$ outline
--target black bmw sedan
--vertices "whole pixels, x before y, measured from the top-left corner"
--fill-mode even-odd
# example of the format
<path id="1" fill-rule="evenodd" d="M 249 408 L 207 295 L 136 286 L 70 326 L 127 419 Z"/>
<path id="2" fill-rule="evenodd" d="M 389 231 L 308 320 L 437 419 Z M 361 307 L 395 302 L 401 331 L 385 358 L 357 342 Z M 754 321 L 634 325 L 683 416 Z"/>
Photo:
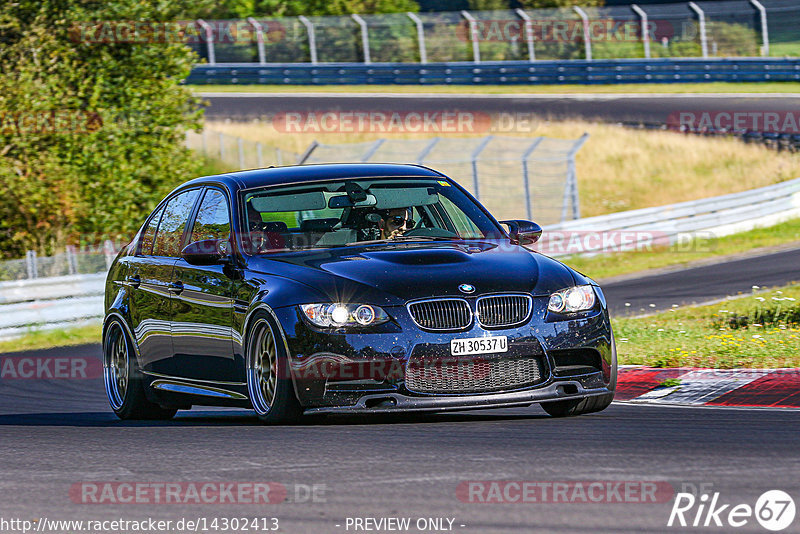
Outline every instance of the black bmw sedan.
<path id="1" fill-rule="evenodd" d="M 303 414 L 432 411 L 518 406 L 538 403 L 552 416 L 574 415 L 604 410 L 613 400 L 617 374 L 616 351 L 604 295 L 595 282 L 559 262 L 530 249 L 543 231 L 535 223 L 519 220 L 499 222 L 462 187 L 439 172 L 417 165 L 365 164 L 326 164 L 253 170 L 195 179 L 177 188 L 160 203 L 112 264 L 106 285 L 103 337 L 105 385 L 112 410 L 122 419 L 165 419 L 196 404 L 252 408 L 264 423 L 287 422 Z"/>

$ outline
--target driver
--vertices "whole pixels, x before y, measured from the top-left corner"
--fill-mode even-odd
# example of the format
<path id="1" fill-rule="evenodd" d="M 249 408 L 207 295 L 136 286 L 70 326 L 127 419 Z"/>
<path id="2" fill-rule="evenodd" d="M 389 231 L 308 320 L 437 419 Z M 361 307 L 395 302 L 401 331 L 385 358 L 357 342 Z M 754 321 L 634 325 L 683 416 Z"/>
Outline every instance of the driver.
<path id="1" fill-rule="evenodd" d="M 380 211 L 381 219 L 379 226 L 381 233 L 381 239 L 393 239 L 403 234 L 414 227 L 414 221 L 410 208 L 399 208 L 395 209 Z"/>

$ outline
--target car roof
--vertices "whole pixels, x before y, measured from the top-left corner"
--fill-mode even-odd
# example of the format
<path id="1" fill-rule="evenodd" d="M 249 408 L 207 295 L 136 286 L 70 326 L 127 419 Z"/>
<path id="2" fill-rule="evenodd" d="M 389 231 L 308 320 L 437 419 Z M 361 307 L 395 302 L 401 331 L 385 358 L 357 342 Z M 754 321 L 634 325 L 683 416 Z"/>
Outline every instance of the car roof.
<path id="1" fill-rule="evenodd" d="M 195 185 L 214 183 L 220 183 L 236 189 L 248 189 L 253 187 L 290 184 L 315 181 L 350 178 L 385 177 L 445 177 L 441 173 L 420 165 L 404 164 L 370 163 L 338 163 L 334 164 L 315 164 L 278 167 L 240 171 L 198 178 L 183 184 L 180 188 Z"/>

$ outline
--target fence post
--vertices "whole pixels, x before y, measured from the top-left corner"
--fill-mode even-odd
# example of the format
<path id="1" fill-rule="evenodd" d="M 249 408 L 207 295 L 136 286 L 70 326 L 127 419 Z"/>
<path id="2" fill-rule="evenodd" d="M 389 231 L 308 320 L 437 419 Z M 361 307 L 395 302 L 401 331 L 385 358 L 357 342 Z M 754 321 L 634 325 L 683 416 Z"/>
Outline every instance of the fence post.
<path id="1" fill-rule="evenodd" d="M 650 37 L 648 25 L 648 18 L 647 13 L 636 4 L 632 4 L 631 7 L 634 12 L 640 17 L 641 21 L 642 29 L 642 33 L 641 31 L 643 41 L 645 58 L 649 59 L 651 58 L 650 45 Z"/>
<path id="2" fill-rule="evenodd" d="M 107 269 L 110 269 L 111 265 L 113 262 L 115 255 L 114 243 L 110 240 L 104 240 L 104 250 L 106 266 Z"/>
<path id="3" fill-rule="evenodd" d="M 257 46 L 259 58 L 259 64 L 266 64 L 265 51 L 264 34 L 262 25 L 253 17 L 248 17 L 247 20 L 254 28 L 256 32 L 257 40 Z"/>
<path id="4" fill-rule="evenodd" d="M 476 20 L 467 10 L 462 10 L 461 14 L 468 22 L 472 44 L 473 54 L 473 63 L 480 63 L 480 53 L 478 29 Z"/>
<path id="5" fill-rule="evenodd" d="M 298 17 L 301 22 L 305 27 L 307 31 L 310 53 L 310 59 L 312 64 L 317 64 L 318 60 L 314 26 L 312 22 L 305 16 L 302 15 Z"/>
<path id="6" fill-rule="evenodd" d="M 243 139 L 241 138 L 237 138 L 238 158 L 239 162 L 239 166 L 240 170 L 245 168 L 244 154 Z"/>
<path id="7" fill-rule="evenodd" d="M 66 245 L 65 250 L 66 258 L 68 270 L 68 275 L 73 275 L 77 273 L 77 265 L 75 251 L 75 247 L 72 245 Z"/>
<path id="8" fill-rule="evenodd" d="M 417 32 L 417 38 L 420 56 L 420 64 L 427 64 L 427 56 L 423 22 L 416 14 L 411 12 L 406 12 L 407 15 L 415 24 Z"/>
<path id="9" fill-rule="evenodd" d="M 196 22 L 205 32 L 208 56 L 208 63 L 212 65 L 216 64 L 215 58 L 214 37 L 213 29 L 207 22 L 202 19 L 198 19 Z"/>
<path id="10" fill-rule="evenodd" d="M 418 156 L 416 162 L 418 164 L 423 164 L 424 160 L 430 153 L 436 145 L 440 140 L 440 137 L 434 137 L 423 149 Z"/>
<path id="11" fill-rule="evenodd" d="M 475 198 L 480 200 L 479 180 L 478 175 L 477 159 L 480 154 L 493 138 L 495 136 L 489 135 L 483 139 L 471 154 L 471 159 L 473 178 L 473 189 Z"/>
<path id="12" fill-rule="evenodd" d="M 583 26 L 584 43 L 586 60 L 592 60 L 591 37 L 588 15 L 581 8 L 577 6 L 572 7 L 582 20 Z"/>
<path id="13" fill-rule="evenodd" d="M 351 16 L 356 22 L 360 27 L 361 31 L 361 35 L 363 54 L 365 64 L 371 64 L 370 49 L 369 38 L 368 33 L 368 29 L 366 21 L 358 14 L 352 14 Z"/>
<path id="14" fill-rule="evenodd" d="M 36 252 L 32 250 L 28 250 L 26 253 L 26 267 L 29 280 L 30 279 L 34 279 L 38 277 L 38 273 L 37 258 Z"/>
<path id="15" fill-rule="evenodd" d="M 534 39 L 532 20 L 530 16 L 521 8 L 517 8 L 515 11 L 518 16 L 524 21 L 525 30 L 526 34 L 526 39 L 528 50 L 529 60 L 534 62 L 535 58 Z"/>
<path id="16" fill-rule="evenodd" d="M 376 141 L 376 142 L 372 144 L 363 156 L 360 162 L 367 162 L 375 153 L 385 141 L 385 139 L 381 138 Z"/>
<path id="17" fill-rule="evenodd" d="M 540 143 L 543 141 L 544 137 L 538 137 L 525 151 L 522 155 L 521 161 L 522 165 L 524 190 L 526 206 L 526 212 L 528 220 L 532 220 L 533 217 L 532 212 L 532 201 L 530 188 L 528 164 L 527 160 Z"/>
<path id="18" fill-rule="evenodd" d="M 263 148 L 260 142 L 257 142 L 256 144 L 257 160 L 257 164 L 258 168 L 262 168 L 264 167 L 263 158 Z"/>
<path id="19" fill-rule="evenodd" d="M 763 5 L 757 0 L 750 0 L 753 6 L 759 11 L 760 17 L 762 40 L 762 56 L 769 56 L 769 40 L 767 18 L 767 14 L 765 9 Z"/>
<path id="20" fill-rule="evenodd" d="M 577 184 L 577 178 L 575 164 L 575 156 L 578 151 L 589 138 L 589 133 L 584 133 L 577 141 L 570 150 L 567 156 L 568 162 L 567 183 L 565 189 L 565 200 L 562 211 L 562 223 L 566 218 L 566 200 L 571 197 L 572 205 L 572 219 L 580 219 L 579 194 Z"/>
<path id="21" fill-rule="evenodd" d="M 701 44 L 702 56 L 704 59 L 708 59 L 708 52 L 706 31 L 705 16 L 703 11 L 697 4 L 693 2 L 689 2 L 689 7 L 698 15 L 700 36 L 701 40 Z"/>
<path id="22" fill-rule="evenodd" d="M 300 165 L 304 164 L 306 162 L 313 152 L 320 144 L 314 139 L 304 152 L 298 159 L 297 164 Z"/>

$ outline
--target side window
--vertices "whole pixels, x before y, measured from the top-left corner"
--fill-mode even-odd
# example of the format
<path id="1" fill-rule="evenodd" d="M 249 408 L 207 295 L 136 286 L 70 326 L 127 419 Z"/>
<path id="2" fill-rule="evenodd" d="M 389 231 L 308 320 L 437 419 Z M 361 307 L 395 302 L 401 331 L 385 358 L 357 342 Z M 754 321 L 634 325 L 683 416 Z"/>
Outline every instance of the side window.
<path id="1" fill-rule="evenodd" d="M 148 223 L 143 233 L 140 243 L 139 250 L 139 254 L 144 255 L 151 255 L 153 247 L 154 237 L 164 209 L 162 205 L 153 216 Z"/>
<path id="2" fill-rule="evenodd" d="M 224 240 L 230 237 L 231 226 L 227 200 L 224 194 L 220 191 L 216 189 L 208 189 L 204 196 L 201 204 L 198 210 L 191 235 L 190 242 L 199 241 L 209 239 L 217 239 Z"/>
<path id="3" fill-rule="evenodd" d="M 200 191 L 196 189 L 184 192 L 171 199 L 167 204 L 160 222 L 156 236 L 152 255 L 160 256 L 179 257 L 181 241 L 191 211 Z"/>

